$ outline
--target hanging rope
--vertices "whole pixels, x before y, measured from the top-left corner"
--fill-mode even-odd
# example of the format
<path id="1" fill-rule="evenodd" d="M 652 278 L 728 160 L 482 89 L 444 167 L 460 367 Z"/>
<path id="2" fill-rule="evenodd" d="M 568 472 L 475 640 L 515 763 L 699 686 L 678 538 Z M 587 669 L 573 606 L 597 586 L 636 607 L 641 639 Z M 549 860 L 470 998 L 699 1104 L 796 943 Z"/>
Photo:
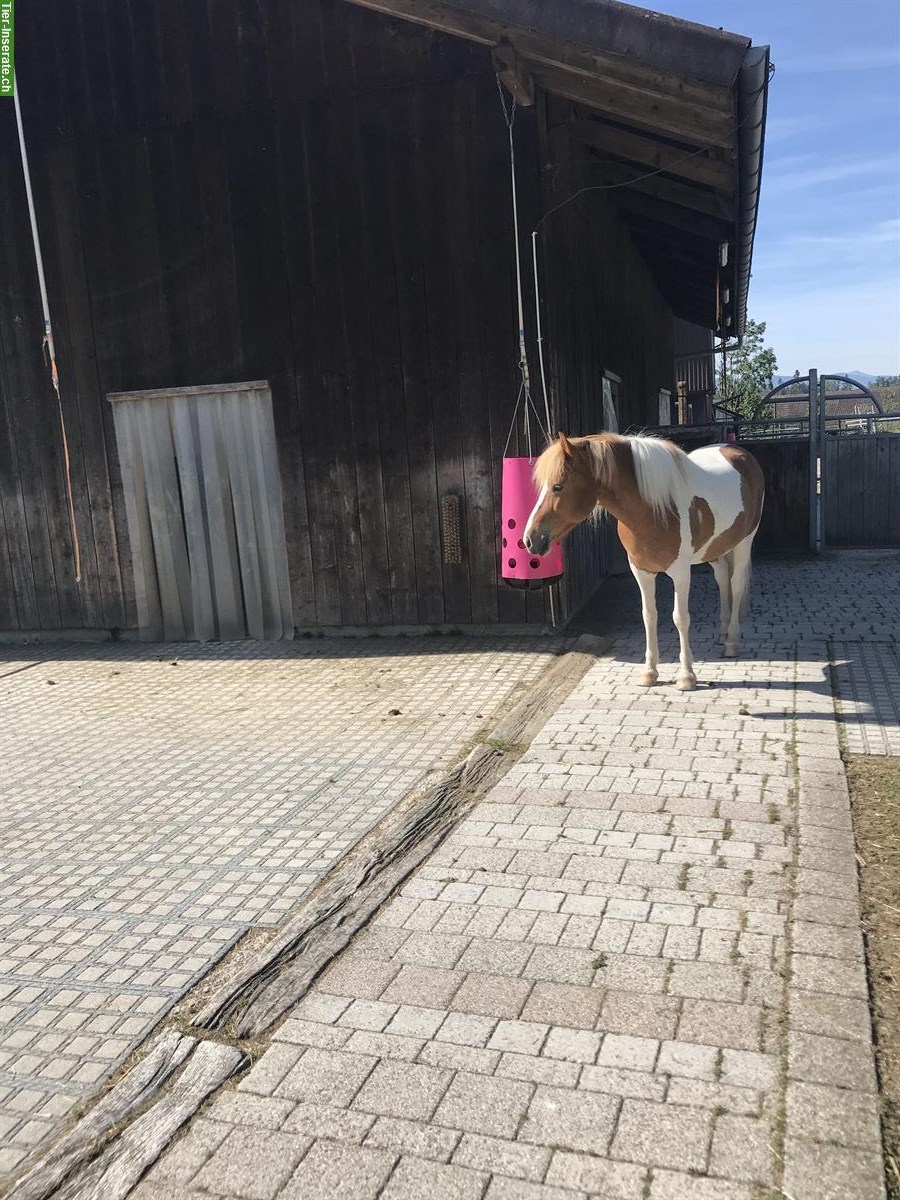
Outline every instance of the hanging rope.
<path id="1" fill-rule="evenodd" d="M 508 450 L 520 405 L 524 400 L 523 410 L 524 420 L 523 429 L 526 441 L 527 457 L 534 458 L 533 450 L 530 413 L 534 413 L 539 429 L 543 423 L 532 397 L 525 333 L 523 287 L 522 282 L 514 140 L 514 129 L 517 105 L 513 95 L 508 105 L 499 74 L 496 79 L 505 122 L 508 128 L 512 210 L 515 253 L 519 349 L 519 368 L 521 376 L 521 384 L 504 453 Z M 549 418 L 549 408 L 545 393 L 545 406 L 547 410 L 547 423 L 544 431 L 549 443 L 551 436 L 551 424 Z"/>
<path id="2" fill-rule="evenodd" d="M 60 390 L 60 385 L 39 234 L 33 197 L 18 88 L 14 81 L 14 102 L 23 171 L 44 320 L 44 334 L 42 347 L 49 364 L 51 380 L 56 397 L 62 443 L 68 516 L 72 540 L 76 584 L 81 582 L 81 555 L 76 523 L 72 484 L 70 459 L 65 420 Z"/>

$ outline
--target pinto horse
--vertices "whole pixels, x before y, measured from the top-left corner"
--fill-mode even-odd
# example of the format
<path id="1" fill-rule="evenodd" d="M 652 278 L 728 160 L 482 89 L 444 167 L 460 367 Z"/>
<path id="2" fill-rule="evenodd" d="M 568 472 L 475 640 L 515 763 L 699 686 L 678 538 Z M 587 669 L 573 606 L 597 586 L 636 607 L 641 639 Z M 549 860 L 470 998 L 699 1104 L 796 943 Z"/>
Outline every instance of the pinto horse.
<path id="1" fill-rule="evenodd" d="M 563 434 L 538 457 L 533 474 L 541 493 L 524 529 L 524 545 L 537 557 L 546 554 L 552 544 L 597 510 L 607 510 L 617 521 L 618 534 L 641 592 L 647 658 L 637 682 L 650 687 L 658 681 L 656 574 L 664 571 L 674 583 L 674 622 L 680 638 L 680 665 L 676 686 L 681 690 L 694 690 L 696 682 L 689 640 L 689 595 L 692 564 L 711 562 L 720 595 L 719 639 L 728 658 L 738 654 L 741 618 L 749 611 L 750 549 L 761 518 L 765 485 L 759 464 L 746 450 L 730 445 L 711 445 L 687 454 L 672 443 L 662 439 L 601 433 L 593 436 L 568 438 Z"/>

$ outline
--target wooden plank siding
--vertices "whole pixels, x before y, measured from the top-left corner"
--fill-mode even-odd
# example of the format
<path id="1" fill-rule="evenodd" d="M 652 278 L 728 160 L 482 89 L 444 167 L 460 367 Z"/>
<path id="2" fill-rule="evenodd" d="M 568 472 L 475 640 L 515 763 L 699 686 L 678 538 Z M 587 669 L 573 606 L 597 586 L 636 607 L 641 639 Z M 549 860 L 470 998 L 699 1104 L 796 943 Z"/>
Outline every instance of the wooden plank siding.
<path id="1" fill-rule="evenodd" d="M 598 181 L 591 168 L 590 151 L 570 131 L 567 106 L 550 96 L 539 107 L 544 212 L 550 213 L 540 227 L 545 281 L 542 287 L 545 354 L 550 370 L 552 400 L 558 428 L 574 436 L 603 430 L 603 371 L 611 371 L 621 379 L 618 416 L 620 433 L 656 422 L 659 388 L 674 390 L 674 319 L 643 258 L 636 250 L 609 197 L 602 191 L 588 191 L 567 203 L 580 189 L 593 187 Z M 567 547 L 563 591 L 566 610 L 571 614 L 588 599 L 605 572 L 624 563 L 613 520 L 605 516 L 600 522 L 583 524 L 571 535 Z"/>
<path id="2" fill-rule="evenodd" d="M 40 351 L 41 320 L 12 107 L 0 105 L 0 276 L 8 283 L 0 299 L 0 629 L 135 629 L 138 613 L 120 466 L 107 392 L 269 379 L 282 477 L 294 621 L 300 627 L 544 622 L 548 596 L 509 590 L 498 579 L 500 465 L 518 386 L 513 250 L 506 133 L 488 49 L 330 0 L 218 0 L 215 9 L 186 0 L 33 0 L 19 13 L 19 75 L 68 423 L 84 580 L 74 580 L 54 397 Z M 623 376 L 622 426 L 653 420 L 658 387 L 672 387 L 672 317 L 610 203 L 600 193 L 574 202 L 541 226 L 546 334 L 555 410 L 568 433 L 599 429 L 603 367 Z M 543 211 L 591 180 L 586 148 L 566 135 L 560 106 L 517 113 L 523 273 L 531 307 L 530 233 Z M 566 594 L 569 610 L 587 597 L 605 560 L 596 534 L 587 531 L 570 547 Z M 461 496 L 463 562 L 442 562 L 439 507 L 443 495 Z"/>
<path id="3" fill-rule="evenodd" d="M 900 434 L 867 435 L 825 439 L 825 544 L 832 547 L 900 547 Z"/>

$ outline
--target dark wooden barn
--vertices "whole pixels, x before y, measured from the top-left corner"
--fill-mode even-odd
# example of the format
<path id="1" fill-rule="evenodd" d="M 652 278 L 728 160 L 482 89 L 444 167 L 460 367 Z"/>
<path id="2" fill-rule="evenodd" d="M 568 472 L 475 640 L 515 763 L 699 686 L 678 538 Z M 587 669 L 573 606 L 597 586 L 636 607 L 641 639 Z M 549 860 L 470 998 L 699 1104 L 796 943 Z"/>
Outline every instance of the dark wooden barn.
<path id="1" fill-rule="evenodd" d="M 18 11 L 16 65 L 61 378 L 83 578 L 75 580 L 56 401 L 41 348 L 43 324 L 12 102 L 0 108 L 0 631 L 134 631 L 139 624 L 126 501 L 110 393 L 266 380 L 271 388 L 293 620 L 297 628 L 543 624 L 548 615 L 547 592 L 510 590 L 499 579 L 499 472 L 519 382 L 508 142 L 496 71 L 520 99 L 514 124 L 527 325 L 533 373 L 537 377 L 530 231 L 538 230 L 545 357 L 555 425 L 574 434 L 604 427 L 604 386 L 620 427 L 657 425 L 662 390 L 675 395 L 675 317 L 721 334 L 742 332 L 761 174 L 769 52 L 746 39 L 608 0 L 258 0 L 29 0 Z M 588 529 L 569 546 L 561 615 L 572 613 L 599 580 L 608 534 Z M 441 502 L 459 497 L 460 553 L 448 555 L 441 536 Z"/>

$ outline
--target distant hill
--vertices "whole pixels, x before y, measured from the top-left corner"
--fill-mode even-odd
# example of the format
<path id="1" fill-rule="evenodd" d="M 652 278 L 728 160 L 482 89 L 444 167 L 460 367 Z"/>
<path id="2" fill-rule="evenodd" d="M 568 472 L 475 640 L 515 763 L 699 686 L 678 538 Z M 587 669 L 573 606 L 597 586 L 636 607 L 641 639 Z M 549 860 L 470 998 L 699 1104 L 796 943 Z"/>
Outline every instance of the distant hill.
<path id="1" fill-rule="evenodd" d="M 871 385 L 879 376 L 870 373 L 858 370 L 850 371 L 837 371 L 836 374 L 845 376 L 865 385 Z M 775 375 L 773 378 L 773 386 L 777 386 L 782 383 L 787 382 L 794 377 L 791 375 Z"/>
<path id="2" fill-rule="evenodd" d="M 868 385 L 874 383 L 878 376 L 866 372 L 855 370 L 857 371 L 839 372 L 861 383 Z"/>

